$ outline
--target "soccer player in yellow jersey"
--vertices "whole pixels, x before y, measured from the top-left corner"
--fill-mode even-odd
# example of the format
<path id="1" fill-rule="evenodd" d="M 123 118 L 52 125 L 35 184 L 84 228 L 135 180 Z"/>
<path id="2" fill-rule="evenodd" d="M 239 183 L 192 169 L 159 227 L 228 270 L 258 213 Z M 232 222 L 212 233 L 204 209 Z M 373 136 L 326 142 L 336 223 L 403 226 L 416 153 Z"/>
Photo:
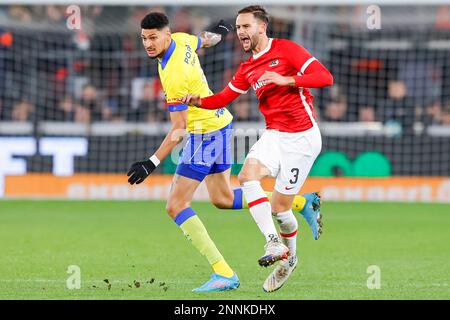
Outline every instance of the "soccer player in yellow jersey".
<path id="1" fill-rule="evenodd" d="M 149 57 L 158 59 L 158 71 L 166 97 L 172 127 L 153 156 L 147 160 L 133 164 L 128 174 L 130 184 L 141 183 L 174 148 L 182 139 L 187 129 L 189 136 L 178 165 L 166 207 L 167 212 L 201 254 L 206 257 L 214 271 L 210 280 L 200 287 L 193 290 L 198 292 L 231 290 L 239 287 L 240 283 L 236 274 L 227 263 L 213 242 L 203 224 L 190 205 L 194 192 L 207 175 L 206 183 L 213 202 L 230 200 L 233 202 L 234 195 L 230 185 L 229 177 L 231 164 L 230 157 L 231 153 L 230 146 L 232 115 L 225 109 L 210 111 L 203 110 L 183 104 L 178 100 L 189 93 L 195 93 L 203 97 L 212 95 L 196 54 L 196 49 L 215 45 L 231 30 L 231 26 L 221 23 L 210 32 L 203 32 L 200 37 L 182 33 L 171 33 L 168 18 L 162 13 L 154 12 L 147 15 L 141 22 L 141 35 L 144 47 Z"/>
<path id="2" fill-rule="evenodd" d="M 225 260 L 211 239 L 201 221 L 190 206 L 193 195 L 201 182 L 205 181 L 212 202 L 217 208 L 228 209 L 241 209 L 246 206 L 240 188 L 232 189 L 230 184 L 231 158 L 232 116 L 226 108 L 215 110 L 206 110 L 183 104 L 180 99 L 190 93 L 204 97 L 212 95 L 196 54 L 198 48 L 215 46 L 233 28 L 222 21 L 210 31 L 202 32 L 199 37 L 183 33 L 171 33 L 168 18 L 162 13 L 152 12 L 141 21 L 141 35 L 144 47 L 149 57 L 158 59 L 158 70 L 165 94 L 172 127 L 155 153 L 147 160 L 134 163 L 128 173 L 130 185 L 142 183 L 150 175 L 163 159 L 167 157 L 184 136 L 186 129 L 190 134 L 179 161 L 166 208 L 167 212 L 201 254 L 206 257 L 214 271 L 211 279 L 193 291 L 220 291 L 237 289 L 240 284 L 238 277 Z M 305 199 L 299 195 L 294 203 L 294 209 L 301 210 L 305 204 Z"/>

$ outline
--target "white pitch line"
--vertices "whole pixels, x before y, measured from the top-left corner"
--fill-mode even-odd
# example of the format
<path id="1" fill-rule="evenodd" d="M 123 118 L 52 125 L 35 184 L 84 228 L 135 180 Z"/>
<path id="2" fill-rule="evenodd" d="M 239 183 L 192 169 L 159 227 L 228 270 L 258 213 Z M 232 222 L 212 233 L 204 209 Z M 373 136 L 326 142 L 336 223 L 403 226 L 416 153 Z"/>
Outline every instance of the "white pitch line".
<path id="1" fill-rule="evenodd" d="M 66 280 L 58 279 L 0 279 L 0 282 L 20 282 L 31 283 L 35 282 L 39 283 L 43 283 L 47 282 L 52 283 L 66 283 Z M 132 284 L 133 286 L 135 280 L 143 284 L 147 284 L 151 279 L 137 280 L 139 279 L 122 280 L 108 279 L 109 283 L 114 284 Z M 165 281 L 165 284 L 173 285 L 180 284 L 193 284 L 197 282 L 193 281 L 178 281 L 175 283 L 168 283 L 167 281 L 159 279 L 154 279 L 154 282 L 151 284 L 158 284 Z M 81 279 L 82 283 L 106 283 L 102 280 L 85 280 Z"/>

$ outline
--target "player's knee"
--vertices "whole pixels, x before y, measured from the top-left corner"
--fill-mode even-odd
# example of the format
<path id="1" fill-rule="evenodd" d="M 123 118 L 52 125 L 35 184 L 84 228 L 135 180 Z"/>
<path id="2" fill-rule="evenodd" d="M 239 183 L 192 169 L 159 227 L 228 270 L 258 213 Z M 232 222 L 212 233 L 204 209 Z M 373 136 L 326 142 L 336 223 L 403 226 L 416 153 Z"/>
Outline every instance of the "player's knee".
<path id="1" fill-rule="evenodd" d="M 275 213 L 283 212 L 287 211 L 292 208 L 291 207 L 289 204 L 272 203 L 271 205 L 272 207 L 272 212 Z"/>
<path id="2" fill-rule="evenodd" d="M 183 210 L 189 206 L 187 203 L 179 201 L 168 201 L 166 206 L 166 210 L 170 217 L 174 218 Z"/>
<path id="3" fill-rule="evenodd" d="M 175 206 L 171 203 L 168 202 L 166 205 L 166 211 L 169 215 L 170 216 L 173 218 L 176 213 L 174 213 L 175 209 Z"/>
<path id="4" fill-rule="evenodd" d="M 272 210 L 272 212 L 276 213 L 283 212 L 290 210 L 292 207 L 292 201 L 290 198 L 278 197 L 275 196 L 272 200 L 271 204 Z"/>
<path id="5" fill-rule="evenodd" d="M 246 182 L 253 180 L 251 176 L 248 172 L 244 171 L 241 171 L 238 176 L 238 180 L 240 184 L 241 185 L 245 183 Z"/>

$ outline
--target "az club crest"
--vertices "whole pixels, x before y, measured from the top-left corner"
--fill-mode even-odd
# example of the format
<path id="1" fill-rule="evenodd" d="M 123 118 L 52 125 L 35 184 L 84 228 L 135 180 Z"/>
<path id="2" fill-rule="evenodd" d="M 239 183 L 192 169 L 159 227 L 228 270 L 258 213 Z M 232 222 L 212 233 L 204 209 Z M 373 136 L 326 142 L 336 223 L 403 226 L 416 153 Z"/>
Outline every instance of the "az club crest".
<path id="1" fill-rule="evenodd" d="M 274 60 L 270 63 L 269 67 L 273 67 L 279 64 L 279 60 L 277 59 L 275 60 Z"/>

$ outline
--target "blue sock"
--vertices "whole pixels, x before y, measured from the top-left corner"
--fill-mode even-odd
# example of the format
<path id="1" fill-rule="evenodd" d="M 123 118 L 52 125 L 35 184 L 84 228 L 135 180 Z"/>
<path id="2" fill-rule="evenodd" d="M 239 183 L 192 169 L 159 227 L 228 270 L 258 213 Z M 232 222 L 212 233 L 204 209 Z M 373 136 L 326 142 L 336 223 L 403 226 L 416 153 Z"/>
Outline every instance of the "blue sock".
<path id="1" fill-rule="evenodd" d="M 232 208 L 230 209 L 235 210 L 243 209 L 243 193 L 241 188 L 238 188 L 233 190 L 234 196 Z"/>

